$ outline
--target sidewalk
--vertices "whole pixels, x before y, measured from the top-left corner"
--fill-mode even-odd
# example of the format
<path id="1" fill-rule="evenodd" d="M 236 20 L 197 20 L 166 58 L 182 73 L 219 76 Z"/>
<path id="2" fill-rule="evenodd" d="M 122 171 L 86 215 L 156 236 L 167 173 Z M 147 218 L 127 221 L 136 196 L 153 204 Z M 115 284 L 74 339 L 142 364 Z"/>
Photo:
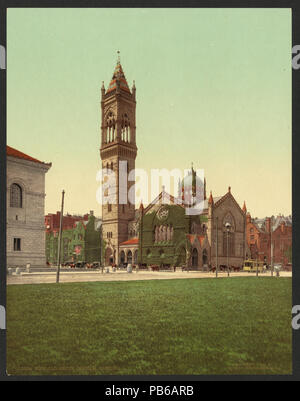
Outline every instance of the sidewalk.
<path id="1" fill-rule="evenodd" d="M 60 272 L 60 283 L 77 282 L 92 282 L 127 281 L 149 280 L 170 279 L 181 279 L 204 278 L 215 278 L 215 273 L 199 272 L 155 272 L 143 271 L 128 273 L 125 271 L 121 271 L 106 273 L 101 273 L 101 271 L 85 271 L 75 272 Z M 19 275 L 15 275 L 15 274 L 7 276 L 7 285 L 16 284 L 31 284 L 52 283 L 56 283 L 56 272 L 39 272 L 37 273 L 22 273 Z M 256 277 L 256 274 L 250 273 L 231 273 L 230 278 L 239 277 Z M 292 272 L 281 272 L 279 277 L 292 277 Z M 218 278 L 228 278 L 226 273 L 218 273 Z M 271 273 L 269 272 L 265 274 L 259 274 L 259 277 L 271 277 Z M 274 278 L 276 278 L 276 274 L 274 274 Z"/>

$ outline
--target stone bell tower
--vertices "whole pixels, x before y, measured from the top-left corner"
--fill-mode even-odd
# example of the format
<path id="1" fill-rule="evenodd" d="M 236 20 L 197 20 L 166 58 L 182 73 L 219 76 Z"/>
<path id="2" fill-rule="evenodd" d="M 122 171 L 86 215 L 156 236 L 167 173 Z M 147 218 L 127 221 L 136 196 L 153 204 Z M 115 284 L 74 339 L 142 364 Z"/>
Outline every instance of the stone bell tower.
<path id="1" fill-rule="evenodd" d="M 107 168 L 111 170 L 115 173 L 116 180 L 113 190 L 115 197 L 114 201 L 102 205 L 103 233 L 103 239 L 106 243 L 104 258 L 105 264 L 114 263 L 119 264 L 119 244 L 128 239 L 128 223 L 135 218 L 135 201 L 134 196 L 131 196 L 129 201 L 128 197 L 131 186 L 135 184 L 135 178 L 132 170 L 135 170 L 135 161 L 137 153 L 136 138 L 136 90 L 134 82 L 131 90 L 130 90 L 118 56 L 117 64 L 110 83 L 106 91 L 103 82 L 101 90 L 101 110 L 102 114 L 101 133 L 101 145 L 100 152 L 102 163 L 102 168 Z M 120 161 L 122 166 L 122 175 L 120 169 Z M 130 174 L 130 182 L 128 179 L 128 174 Z"/>

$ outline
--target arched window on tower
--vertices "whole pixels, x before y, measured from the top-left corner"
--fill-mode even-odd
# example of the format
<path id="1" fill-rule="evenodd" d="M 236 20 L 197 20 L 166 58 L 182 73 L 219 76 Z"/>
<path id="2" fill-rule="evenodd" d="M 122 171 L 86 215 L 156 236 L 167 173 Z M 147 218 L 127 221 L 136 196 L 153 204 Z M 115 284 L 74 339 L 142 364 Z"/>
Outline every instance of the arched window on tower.
<path id="1" fill-rule="evenodd" d="M 116 124 L 115 117 L 112 111 L 111 110 L 108 114 L 106 121 L 106 143 L 109 143 L 115 141 L 116 137 Z"/>
<path id="2" fill-rule="evenodd" d="M 122 115 L 121 124 L 121 139 L 122 141 L 130 143 L 131 142 L 130 133 L 130 121 L 128 115 L 125 113 L 126 114 Z"/>
<path id="3" fill-rule="evenodd" d="M 23 206 L 23 192 L 21 186 L 15 183 L 14 182 L 11 186 L 10 191 L 10 207 L 18 208 L 22 208 Z"/>

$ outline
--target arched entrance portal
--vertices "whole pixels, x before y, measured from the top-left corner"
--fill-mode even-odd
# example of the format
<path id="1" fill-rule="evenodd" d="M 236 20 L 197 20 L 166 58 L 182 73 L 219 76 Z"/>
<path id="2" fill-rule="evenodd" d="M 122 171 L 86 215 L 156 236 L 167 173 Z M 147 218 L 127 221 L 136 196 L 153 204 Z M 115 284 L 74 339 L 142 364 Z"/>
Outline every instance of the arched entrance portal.
<path id="1" fill-rule="evenodd" d="M 198 252 L 196 248 L 194 248 L 192 252 L 192 267 L 198 267 Z"/>
<path id="2" fill-rule="evenodd" d="M 127 254 L 127 262 L 128 264 L 132 264 L 132 252 L 129 250 Z"/>
<path id="3" fill-rule="evenodd" d="M 106 247 L 105 256 L 105 262 L 106 266 L 108 266 L 112 264 L 113 264 L 113 256 L 112 249 L 108 247 L 107 249 Z"/>

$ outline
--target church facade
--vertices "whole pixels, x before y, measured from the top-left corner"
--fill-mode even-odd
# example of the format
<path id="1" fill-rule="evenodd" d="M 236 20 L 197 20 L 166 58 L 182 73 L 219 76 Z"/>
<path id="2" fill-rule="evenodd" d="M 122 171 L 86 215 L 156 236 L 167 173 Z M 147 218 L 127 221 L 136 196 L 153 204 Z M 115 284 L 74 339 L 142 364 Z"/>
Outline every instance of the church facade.
<path id="1" fill-rule="evenodd" d="M 178 200 L 163 191 L 155 201 L 143 210 L 143 216 L 140 223 L 141 231 L 139 237 L 140 263 L 144 265 L 156 265 L 170 268 L 175 267 L 182 267 L 199 270 L 208 270 L 217 266 L 222 267 L 241 268 L 243 264 L 247 250 L 245 230 L 246 224 L 246 214 L 237 203 L 229 188 L 225 196 L 213 198 L 212 193 L 209 198 L 204 200 L 202 213 L 198 215 L 191 215 L 187 213 L 188 206 L 178 204 Z"/>
<path id="2" fill-rule="evenodd" d="M 127 194 L 135 183 L 131 173 L 135 168 L 135 161 L 137 153 L 136 138 L 136 89 L 134 84 L 130 91 L 119 59 L 111 81 L 106 91 L 103 83 L 101 105 L 102 114 L 101 137 L 101 150 L 102 168 L 113 170 L 116 176 L 115 201 L 102 203 L 102 232 L 105 243 L 104 260 L 105 265 L 113 264 L 120 265 L 129 263 L 147 266 L 162 266 L 170 268 L 181 267 L 206 270 L 219 266 L 241 268 L 248 250 L 246 239 L 246 209 L 239 206 L 229 188 L 227 193 L 219 197 L 206 197 L 206 180 L 201 180 L 192 167 L 190 173 L 179 185 L 178 198 L 173 197 L 164 190 L 145 209 L 143 205 L 136 210 L 133 202 L 124 197 L 124 190 L 119 184 L 121 179 L 120 162 L 126 162 L 125 176 L 131 175 L 131 181 L 126 180 Z M 194 206 L 195 202 L 200 202 L 202 206 L 200 214 L 188 214 L 188 209 Z M 200 199 L 196 198 L 200 193 Z"/>

